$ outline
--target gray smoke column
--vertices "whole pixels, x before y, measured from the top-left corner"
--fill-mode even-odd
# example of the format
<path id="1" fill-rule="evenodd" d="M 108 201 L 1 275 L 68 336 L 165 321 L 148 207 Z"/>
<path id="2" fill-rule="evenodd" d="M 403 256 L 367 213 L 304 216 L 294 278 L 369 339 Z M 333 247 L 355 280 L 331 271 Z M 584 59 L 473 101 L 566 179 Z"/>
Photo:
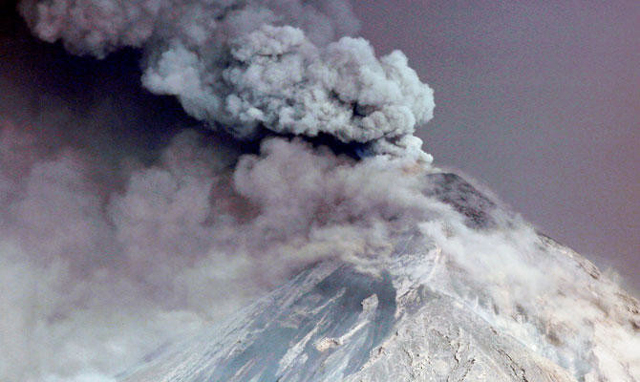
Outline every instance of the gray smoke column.
<path id="1" fill-rule="evenodd" d="M 394 232 L 434 214 L 423 191 L 425 184 L 415 165 L 427 167 L 432 158 L 422 151 L 413 129 L 431 118 L 434 105 L 431 89 L 420 81 L 400 51 L 378 59 L 365 39 L 339 36 L 356 33 L 357 24 L 347 3 L 336 1 L 308 2 L 284 1 L 27 1 L 18 6 L 33 33 L 47 42 L 62 41 L 68 52 L 110 60 L 111 54 L 126 46 L 142 49 L 142 84 L 156 94 L 175 95 L 186 112 L 213 130 L 222 130 L 240 139 L 261 139 L 259 151 L 248 153 L 221 135 L 181 131 L 168 142 L 149 136 L 162 149 L 145 150 L 137 135 L 143 120 L 167 134 L 166 120 L 145 117 L 144 109 L 129 101 L 131 88 L 100 77 L 70 95 L 52 95 L 19 79 L 21 74 L 0 77 L 11 95 L 0 108 L 0 307 L 0 379 L 11 381 L 108 381 L 169 338 L 199 326 L 210 325 L 314 262 L 329 259 L 347 261 L 366 271 L 379 272 L 379 262 L 390 252 L 389 238 Z M 369 154 L 359 161 L 305 141 L 321 134 L 359 147 Z M 55 66 L 43 65 L 37 76 L 56 76 Z"/>
<path id="2" fill-rule="evenodd" d="M 423 161 L 431 161 L 431 157 L 420 150 L 421 141 L 412 135 L 417 125 L 425 123 L 433 116 L 433 91 L 419 80 L 415 71 L 408 67 L 406 58 L 399 50 L 377 60 L 370 44 L 361 38 L 344 37 L 333 43 L 339 35 L 354 32 L 358 27 L 347 2 L 331 1 L 300 2 L 294 1 L 133 1 L 54 0 L 44 1 L 23 1 L 20 9 L 34 32 L 49 43 L 60 39 L 71 52 L 99 57 L 121 47 L 142 47 L 145 53 L 143 85 L 154 93 L 176 95 L 189 114 L 213 127 L 221 128 L 240 138 L 254 137 L 262 129 L 283 133 L 313 137 L 324 132 L 344 142 L 364 143 L 372 153 L 400 155 L 408 154 Z"/>

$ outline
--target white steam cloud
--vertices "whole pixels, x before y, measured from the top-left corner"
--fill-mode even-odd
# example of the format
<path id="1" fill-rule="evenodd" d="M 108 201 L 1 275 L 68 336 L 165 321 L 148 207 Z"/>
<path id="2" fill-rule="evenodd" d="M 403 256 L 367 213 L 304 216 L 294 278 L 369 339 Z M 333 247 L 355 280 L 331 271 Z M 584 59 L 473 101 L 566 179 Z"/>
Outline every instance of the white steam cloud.
<path id="1" fill-rule="evenodd" d="M 261 139 L 259 152 L 247 152 L 221 135 L 182 129 L 167 143 L 158 138 L 160 150 L 144 148 L 147 142 L 123 145 L 129 127 L 151 121 L 151 128 L 167 128 L 159 118 L 148 118 L 111 85 L 98 82 L 96 93 L 80 94 L 80 107 L 71 107 L 52 96 L 36 115 L 19 116 L 23 103 L 0 108 L 0 307 L 0 381 L 109 381 L 169 338 L 219 319 L 314 262 L 331 259 L 349 262 L 366 271 L 379 272 L 392 248 L 390 237 L 417 227 L 469 275 L 469 284 L 487 291 L 502 311 L 515 312 L 522 306 L 536 320 L 527 329 L 497 317 L 495 323 L 528 345 L 544 347 L 547 356 L 580 376 L 612 380 L 637 366 L 640 355 L 619 346 L 638 347 L 639 340 L 621 306 L 593 306 L 619 292 L 613 284 L 567 294 L 585 283 L 584 276 L 562 271 L 542 272 L 536 254 L 539 239 L 533 231 L 511 217 L 493 216 L 497 227 L 481 230 L 466 227 L 463 215 L 429 194 L 434 185 L 426 178 L 431 157 L 422 151 L 413 130 L 433 117 L 433 91 L 419 80 L 400 51 L 378 59 L 364 39 L 340 36 L 354 34 L 358 26 L 346 1 L 118 0 L 24 0 L 19 8 L 35 35 L 49 42 L 61 40 L 70 52 L 102 58 L 124 46 L 143 50 L 142 84 L 153 93 L 175 95 L 186 112 L 208 126 L 242 138 Z M 319 135 L 329 135 L 339 142 L 356 143 L 371 154 L 357 160 L 309 141 Z M 612 335 L 626 338 L 609 348 L 593 346 L 594 338 Z M 105 131 L 100 121 L 105 113 L 120 116 L 120 127 Z M 569 333 L 566 343 L 535 342 L 551 336 L 543 330 Z M 16 82 L 12 91 L 17 99 L 40 90 Z M 621 324 L 613 329 L 604 324 L 607 318 Z M 472 289 L 463 299 L 478 297 Z M 575 295 L 585 297 L 578 303 L 569 298 Z"/>

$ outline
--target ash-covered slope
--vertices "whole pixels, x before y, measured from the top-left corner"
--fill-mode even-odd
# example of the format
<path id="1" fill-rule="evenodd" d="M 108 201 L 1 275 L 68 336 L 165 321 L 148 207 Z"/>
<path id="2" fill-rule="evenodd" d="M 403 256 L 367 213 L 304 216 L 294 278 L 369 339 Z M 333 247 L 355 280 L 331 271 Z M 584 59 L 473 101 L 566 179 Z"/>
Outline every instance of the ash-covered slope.
<path id="1" fill-rule="evenodd" d="M 530 239 L 519 231 L 517 219 L 505 216 L 495 204 L 457 175 L 431 173 L 425 192 L 453 207 L 450 221 L 441 222 L 447 237 L 461 236 L 470 243 L 488 238 L 486 243 L 469 247 L 445 243 L 431 227 L 420 226 L 397 233 L 392 254 L 378 273 L 339 262 L 327 261 L 306 269 L 289 282 L 227 320 L 187 339 L 180 339 L 149 355 L 137 369 L 119 377 L 125 382 L 214 381 L 615 381 L 636 381 L 640 376 L 640 318 L 638 302 L 601 275 L 595 266 L 576 253 L 543 236 L 536 236 L 532 247 L 511 241 Z M 507 266 L 498 266 L 482 256 L 495 256 L 494 260 L 513 262 Z M 510 268 L 516 276 L 503 274 Z M 500 258 L 507 252 L 513 259 Z"/>

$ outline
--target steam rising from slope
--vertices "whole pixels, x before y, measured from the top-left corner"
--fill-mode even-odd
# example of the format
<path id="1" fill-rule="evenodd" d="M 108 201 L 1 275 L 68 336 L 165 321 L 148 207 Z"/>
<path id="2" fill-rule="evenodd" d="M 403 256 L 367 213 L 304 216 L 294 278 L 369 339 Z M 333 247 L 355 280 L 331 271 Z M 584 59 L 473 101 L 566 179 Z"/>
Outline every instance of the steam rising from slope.
<path id="1" fill-rule="evenodd" d="M 378 272 L 385 262 L 395 234 L 419 227 L 483 285 L 492 284 L 498 274 L 531 265 L 529 248 L 536 236 L 526 228 L 507 239 L 499 233 L 465 229 L 461 215 L 424 192 L 431 186 L 424 176 L 431 158 L 412 134 L 416 127 L 431 118 L 434 106 L 431 89 L 417 78 L 400 51 L 378 59 L 366 40 L 342 36 L 358 29 L 348 4 L 340 1 L 157 1 L 25 0 L 19 8 L 36 35 L 47 41 L 61 40 L 71 52 L 101 58 L 124 46 L 143 49 L 143 85 L 153 93 L 175 95 L 188 113 L 210 127 L 243 139 L 261 139 L 259 151 L 246 150 L 223 135 L 183 130 L 183 120 L 169 143 L 157 138 L 161 151 L 122 143 L 129 126 L 146 119 L 136 115 L 114 131 L 95 131 L 103 127 L 91 120 L 104 106 L 94 98 L 120 97 L 108 84 L 95 95 L 82 97 L 77 108 L 48 106 L 52 111 L 36 118 L 0 116 L 0 308 L 8 317 L 0 322 L 0 379 L 38 381 L 111 379 L 114 373 L 129 366 L 168 337 L 217 320 L 314 262 L 330 259 L 350 262 L 366 272 Z M 516 299 L 534 292 L 525 289 L 528 281 L 555 292 L 558 284 L 539 275 L 506 276 L 516 295 L 503 301 L 504 309 L 513 308 Z M 356 143 L 372 154 L 357 160 L 308 141 L 321 133 L 346 143 Z M 105 102 L 106 113 L 120 114 L 128 111 Z M 510 231 L 515 223 L 501 223 L 498 229 Z M 37 91 L 26 85 L 15 93 Z M 151 119 L 162 131 L 162 121 Z M 491 257 L 492 248 L 497 248 L 498 257 Z"/>

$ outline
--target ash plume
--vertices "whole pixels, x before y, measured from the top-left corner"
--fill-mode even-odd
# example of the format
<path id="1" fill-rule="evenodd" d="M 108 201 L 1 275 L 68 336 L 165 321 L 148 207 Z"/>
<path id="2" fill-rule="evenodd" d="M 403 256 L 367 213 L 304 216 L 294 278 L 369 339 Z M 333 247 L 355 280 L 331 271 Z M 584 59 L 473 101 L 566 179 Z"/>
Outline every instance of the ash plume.
<path id="1" fill-rule="evenodd" d="M 214 324 L 303 269 L 321 261 L 347 262 L 362 271 L 378 275 L 386 266 L 395 234 L 415 229 L 430 237 L 481 288 L 494 297 L 504 312 L 522 306 L 541 317 L 559 316 L 560 327 L 578 338 L 554 349 L 553 358 L 582 376 L 589 371 L 585 359 L 597 357 L 587 342 L 594 329 L 589 323 L 617 314 L 617 306 L 573 316 L 574 302 L 560 298 L 553 310 L 536 303 L 535 296 L 562 296 L 562 291 L 580 280 L 568 273 L 525 272 L 537 262 L 531 258 L 538 236 L 516 217 L 494 214 L 495 226 L 485 230 L 468 228 L 464 214 L 431 195 L 435 186 L 424 174 L 436 171 L 413 131 L 433 117 L 433 91 L 420 80 L 400 51 L 377 59 L 369 42 L 353 36 L 359 27 L 347 2 L 337 1 L 24 0 L 18 8 L 34 35 L 48 42 L 60 41 L 69 52 L 85 58 L 67 58 L 59 52 L 36 53 L 44 44 L 22 56 L 20 45 L 3 62 L 28 68 L 0 76 L 1 84 L 9 90 L 0 100 L 0 306 L 0 379 L 11 381 L 116 381 L 117 375 L 169 339 L 199 327 Z M 74 61 L 72 67 L 88 68 L 65 73 L 57 67 L 31 66 L 31 57 Z M 41 79 L 66 75 L 76 87 L 65 93 L 39 83 Z M 325 136 L 345 144 L 356 144 L 362 154 L 346 153 L 313 139 Z M 140 57 L 140 71 L 119 62 Z M 628 352 L 620 361 L 631 365 L 639 356 Z M 175 96 L 178 102 L 141 92 L 137 83 L 158 96 Z M 617 293 L 613 285 L 601 294 Z M 509 330 L 511 322 L 496 323 Z"/>
<path id="2" fill-rule="evenodd" d="M 184 118 L 150 117 L 156 107 L 172 107 L 165 101 L 139 108 L 133 77 L 105 80 L 67 76 L 81 84 L 70 95 L 47 92 L 19 78 L 34 76 L 17 72 L 5 78 L 13 92 L 4 102 L 0 147 L 1 175 L 2 311 L 10 312 L 0 328 L 3 334 L 0 374 L 4 379 L 29 381 L 108 380 L 167 339 L 198 326 L 214 322 L 314 262 L 338 258 L 368 269 L 388 250 L 388 236 L 396 227 L 388 222 L 415 218 L 423 213 L 417 201 L 423 199 L 417 174 L 396 177 L 417 159 L 430 160 L 419 148 L 419 140 L 411 135 L 416 124 L 430 119 L 433 103 L 430 89 L 419 81 L 400 52 L 378 60 L 366 40 L 350 38 L 333 41 L 358 27 L 346 2 L 298 3 L 292 2 L 23 2 L 19 8 L 35 34 L 46 41 L 62 40 L 68 51 L 114 61 L 124 57 L 116 49 L 131 47 L 142 49 L 142 84 L 153 93 L 175 95 L 186 112 L 213 130 L 221 130 L 241 139 L 263 138 L 262 131 L 311 137 L 324 133 L 346 143 L 358 142 L 367 145 L 367 150 L 392 154 L 358 160 L 297 139 L 266 137 L 257 152 L 247 152 L 224 136 L 180 130 L 195 123 Z M 36 78 L 45 77 L 49 67 L 34 68 Z M 27 66 L 23 56 L 9 58 Z M 81 59 L 81 65 L 95 65 L 90 59 Z M 108 68 L 100 73 L 111 77 Z"/>
<path id="3" fill-rule="evenodd" d="M 343 37 L 334 42 L 334 38 L 357 31 L 357 24 L 347 3 L 336 1 L 299 2 L 295 1 L 240 2 L 226 1 L 192 1 L 188 2 L 158 1 L 129 2 L 119 1 L 61 1 L 24 1 L 19 8 L 36 35 L 49 42 L 61 40 L 71 52 L 102 57 L 109 52 L 122 47 L 140 47 L 145 51 L 143 85 L 155 94 L 165 94 L 177 96 L 186 112 L 213 127 L 221 128 L 240 138 L 255 137 L 261 128 L 280 133 L 309 136 L 326 133 L 344 142 L 368 143 L 375 153 L 410 153 L 428 162 L 432 159 L 420 150 L 421 142 L 412 134 L 417 126 L 426 122 L 433 116 L 433 91 L 420 81 L 415 71 L 408 67 L 406 57 L 398 50 L 378 60 L 367 41 L 360 38 Z"/>

